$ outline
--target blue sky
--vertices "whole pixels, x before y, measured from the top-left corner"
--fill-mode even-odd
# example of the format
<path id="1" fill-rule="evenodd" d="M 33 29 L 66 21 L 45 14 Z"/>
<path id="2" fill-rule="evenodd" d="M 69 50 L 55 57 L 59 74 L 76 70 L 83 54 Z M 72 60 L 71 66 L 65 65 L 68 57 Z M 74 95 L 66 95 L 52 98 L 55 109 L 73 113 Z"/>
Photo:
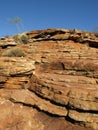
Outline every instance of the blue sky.
<path id="1" fill-rule="evenodd" d="M 93 31 L 94 28 L 98 28 L 98 0 L 0 0 L 0 37 L 2 37 L 8 35 L 12 35 L 18 33 L 18 31 L 15 25 L 15 24 L 9 22 L 9 19 L 17 17 L 17 16 L 21 18 L 24 28 L 20 25 L 19 25 L 21 32 L 24 31 L 28 31 L 40 29 L 55 28 L 61 28 L 74 29 L 74 28 L 82 30 Z"/>

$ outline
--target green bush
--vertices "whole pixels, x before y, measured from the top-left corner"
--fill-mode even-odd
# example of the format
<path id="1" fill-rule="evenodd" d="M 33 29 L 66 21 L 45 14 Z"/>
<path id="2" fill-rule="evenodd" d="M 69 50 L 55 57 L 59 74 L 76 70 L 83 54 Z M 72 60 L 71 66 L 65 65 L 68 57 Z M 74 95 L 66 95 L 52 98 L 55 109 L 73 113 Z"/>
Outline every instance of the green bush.
<path id="1" fill-rule="evenodd" d="M 22 43 L 26 44 L 28 41 L 28 35 L 27 37 L 26 33 L 21 33 L 23 34 L 20 34 L 13 36 L 15 42 L 18 43 Z"/>
<path id="2" fill-rule="evenodd" d="M 12 49 L 7 50 L 4 52 L 3 52 L 2 56 L 15 57 L 24 57 L 25 56 L 25 52 L 20 48 L 16 47 L 14 48 L 10 48 Z"/>

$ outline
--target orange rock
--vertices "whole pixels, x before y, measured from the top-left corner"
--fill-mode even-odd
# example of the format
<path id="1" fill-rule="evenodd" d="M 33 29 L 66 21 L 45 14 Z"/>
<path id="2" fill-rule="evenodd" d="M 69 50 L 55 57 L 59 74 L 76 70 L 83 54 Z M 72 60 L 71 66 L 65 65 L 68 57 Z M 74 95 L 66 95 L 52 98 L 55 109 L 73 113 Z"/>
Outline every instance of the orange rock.
<path id="1" fill-rule="evenodd" d="M 53 29 L 40 30 L 32 31 L 27 33 L 28 37 L 28 44 L 21 44 L 16 44 L 13 37 L 8 37 L 0 39 L 0 114 L 0 130 L 9 129 L 14 130 L 16 129 L 21 130 L 21 129 L 28 130 L 58 130 L 62 129 L 73 130 L 85 130 L 98 129 L 98 38 L 92 33 L 84 31 L 76 30 L 77 29 L 72 30 L 62 29 L 56 28 L 58 29 L 53 28 Z M 24 51 L 26 57 L 14 57 L 14 55 L 11 57 L 8 56 L 4 57 L 4 52 L 8 50 L 14 46 L 16 46 Z M 83 127 L 79 126 L 83 124 Z M 74 124 L 77 123 L 78 125 Z"/>

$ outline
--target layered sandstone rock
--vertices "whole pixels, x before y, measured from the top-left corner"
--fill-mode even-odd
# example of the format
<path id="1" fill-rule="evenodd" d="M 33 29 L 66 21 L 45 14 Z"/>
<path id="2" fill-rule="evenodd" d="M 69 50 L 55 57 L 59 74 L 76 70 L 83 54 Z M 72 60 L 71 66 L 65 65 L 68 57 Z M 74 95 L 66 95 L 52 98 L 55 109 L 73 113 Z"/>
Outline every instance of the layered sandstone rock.
<path id="1" fill-rule="evenodd" d="M 5 38 L 0 40 L 0 53 L 1 51 L 0 58 L 0 111 L 1 115 L 0 122 L 0 129 L 2 130 L 6 129 L 15 130 L 28 130 L 65 130 L 85 130 L 98 129 L 98 38 L 92 33 L 77 30 L 55 29 L 49 29 L 45 30 L 32 31 L 27 33 L 29 39 L 27 44 L 19 44 L 15 43 L 13 37 L 9 38 Z M 8 51 L 13 48 L 13 51 L 16 46 L 25 52 L 25 56 L 15 57 L 15 55 L 9 56 L 4 56 L 4 52 Z"/>

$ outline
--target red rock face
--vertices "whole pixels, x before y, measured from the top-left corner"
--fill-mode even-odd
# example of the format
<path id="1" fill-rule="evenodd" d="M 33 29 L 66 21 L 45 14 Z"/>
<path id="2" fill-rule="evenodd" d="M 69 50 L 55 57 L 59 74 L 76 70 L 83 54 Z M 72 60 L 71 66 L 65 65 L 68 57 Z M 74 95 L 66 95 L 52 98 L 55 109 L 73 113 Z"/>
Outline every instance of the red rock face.
<path id="1" fill-rule="evenodd" d="M 45 30 L 41 30 L 29 32 L 26 34 L 28 37 L 28 43 L 26 44 L 21 43 L 14 41 L 13 37 L 4 38 L 0 40 L 0 84 L 0 130 L 6 130 L 4 129 L 15 130 L 63 130 L 98 130 L 98 38 L 95 37 L 94 34 L 77 30 L 53 29 L 49 29 Z M 19 52 L 19 50 L 15 52 L 13 51 L 16 47 L 20 48 L 23 53 Z M 26 55 L 21 55 L 24 53 Z"/>

